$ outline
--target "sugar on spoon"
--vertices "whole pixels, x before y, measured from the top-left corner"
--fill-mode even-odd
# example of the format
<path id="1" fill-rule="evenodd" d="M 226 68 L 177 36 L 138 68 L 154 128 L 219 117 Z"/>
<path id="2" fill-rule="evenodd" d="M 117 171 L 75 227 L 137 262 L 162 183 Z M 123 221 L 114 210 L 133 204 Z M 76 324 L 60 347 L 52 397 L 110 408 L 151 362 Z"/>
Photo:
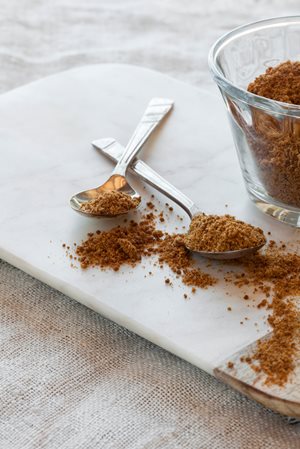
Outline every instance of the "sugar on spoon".
<path id="1" fill-rule="evenodd" d="M 173 100 L 162 98 L 153 98 L 150 102 L 125 149 L 120 157 L 116 166 L 108 180 L 99 187 L 80 192 L 72 196 L 70 200 L 70 205 L 75 211 L 87 216 L 96 217 L 110 217 L 120 215 L 129 211 L 127 210 L 118 213 L 107 213 L 104 211 L 92 211 L 92 208 L 86 207 L 88 203 L 96 201 L 103 194 L 110 192 L 118 192 L 129 196 L 129 200 L 133 200 L 131 209 L 138 207 L 140 200 L 140 195 L 132 187 L 126 179 L 126 173 L 129 166 L 143 146 L 146 141 L 157 126 L 173 107 Z"/>
<path id="2" fill-rule="evenodd" d="M 140 178 L 151 186 L 165 195 L 180 206 L 188 215 L 191 220 L 200 214 L 203 214 L 199 207 L 189 198 L 152 169 L 142 161 L 138 159 L 135 159 L 130 166 L 130 170 Z M 199 251 L 192 248 L 187 248 L 206 258 L 222 260 L 229 259 L 235 259 L 248 256 L 254 253 L 262 247 L 263 247 L 266 241 L 263 235 L 262 237 L 261 243 L 255 246 L 229 251 L 211 252 L 213 251 Z M 92 145 L 112 160 L 116 162 L 121 159 L 124 149 L 118 142 L 111 138 L 101 139 L 92 142 Z"/>

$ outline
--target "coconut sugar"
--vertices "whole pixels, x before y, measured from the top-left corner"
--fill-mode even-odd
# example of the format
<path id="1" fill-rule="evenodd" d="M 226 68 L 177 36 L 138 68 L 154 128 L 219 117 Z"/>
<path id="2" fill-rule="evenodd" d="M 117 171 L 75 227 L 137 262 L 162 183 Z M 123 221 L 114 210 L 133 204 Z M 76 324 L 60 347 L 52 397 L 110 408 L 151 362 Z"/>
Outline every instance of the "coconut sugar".
<path id="1" fill-rule="evenodd" d="M 198 268 L 193 267 L 195 263 L 190 253 L 185 246 L 182 235 L 164 233 L 156 228 L 155 222 L 156 218 L 152 212 L 142 217 L 139 223 L 132 221 L 126 226 L 118 226 L 108 231 L 98 231 L 94 233 L 89 233 L 86 240 L 76 247 L 75 251 L 79 261 L 81 268 L 98 267 L 102 269 L 111 269 L 117 272 L 123 264 L 134 266 L 141 262 L 142 257 L 146 257 L 157 255 L 159 264 L 169 266 L 176 275 L 181 278 L 182 282 L 187 285 L 202 288 L 206 288 L 216 283 L 216 279 Z"/>
<path id="2" fill-rule="evenodd" d="M 232 216 L 228 215 L 223 216 L 199 214 L 195 216 L 192 220 L 188 233 L 185 237 L 185 243 L 188 248 L 195 251 L 219 252 L 228 251 L 233 251 L 263 245 L 266 241 L 262 230 L 258 228 L 239 220 Z"/>
<path id="3" fill-rule="evenodd" d="M 176 275 L 177 274 L 185 285 L 195 287 L 207 289 L 207 287 L 212 286 L 217 283 L 217 278 L 212 276 L 201 269 L 193 266 L 196 264 L 192 258 L 191 254 L 185 246 L 183 235 L 170 235 L 166 234 L 164 240 L 160 242 L 158 247 L 159 261 L 160 264 L 166 263 Z"/>
<path id="4" fill-rule="evenodd" d="M 257 174 L 271 197 L 284 203 L 293 206 L 300 207 L 300 127 L 299 116 L 293 116 L 286 114 L 277 115 L 259 108 L 252 107 L 252 125 L 241 124 L 246 134 L 247 140 L 257 167 Z M 273 100 L 296 105 L 300 105 L 300 62 L 286 61 L 274 67 L 267 68 L 266 72 L 256 78 L 248 87 L 248 91 L 257 95 Z"/>
<path id="5" fill-rule="evenodd" d="M 293 372 L 300 349 L 300 313 L 299 309 L 300 287 L 300 255 L 287 252 L 284 245 L 278 245 L 272 240 L 266 247 L 263 252 L 257 253 L 247 258 L 236 261 L 236 265 L 240 267 L 243 271 L 227 278 L 227 282 L 233 283 L 239 287 L 247 286 L 272 298 L 267 308 L 271 311 L 268 320 L 273 331 L 270 337 L 259 341 L 255 351 L 248 360 L 254 370 L 258 372 L 264 372 L 266 376 L 266 384 L 275 384 L 282 386 L 286 383 Z M 266 306 L 266 300 L 262 303 Z M 259 302 L 258 307 L 263 304 Z"/>
<path id="6" fill-rule="evenodd" d="M 286 61 L 274 67 L 267 68 L 266 72 L 257 77 L 254 81 L 249 84 L 248 91 L 260 96 L 278 101 L 293 104 L 300 105 L 300 61 Z"/>
<path id="7" fill-rule="evenodd" d="M 97 215 L 104 215 L 113 216 L 126 213 L 135 208 L 140 204 L 141 198 L 133 198 L 129 195 L 125 193 L 115 190 L 110 191 L 104 191 L 99 194 L 99 196 L 92 200 L 82 204 L 80 208 L 82 211 Z"/>
<path id="8" fill-rule="evenodd" d="M 142 256 L 151 255 L 156 252 L 157 243 L 163 238 L 163 233 L 155 228 L 153 214 L 149 214 L 138 223 L 131 221 L 128 226 L 118 226 L 113 228 L 108 231 L 97 231 L 94 233 L 89 233 L 86 240 L 76 247 L 76 252 L 81 268 L 96 267 L 118 271 L 122 265 L 127 264 L 134 266 L 141 260 Z"/>

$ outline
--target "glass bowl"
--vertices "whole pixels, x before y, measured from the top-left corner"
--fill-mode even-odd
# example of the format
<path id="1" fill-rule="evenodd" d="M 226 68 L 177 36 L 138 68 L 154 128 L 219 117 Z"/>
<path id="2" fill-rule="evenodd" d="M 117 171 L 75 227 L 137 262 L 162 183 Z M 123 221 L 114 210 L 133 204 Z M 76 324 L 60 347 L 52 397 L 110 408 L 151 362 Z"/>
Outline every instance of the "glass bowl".
<path id="1" fill-rule="evenodd" d="M 209 55 L 209 65 L 212 75 L 220 90 L 225 102 L 242 172 L 248 193 L 259 209 L 283 222 L 300 228 L 300 106 L 276 101 L 256 95 L 247 91 L 247 86 L 259 75 L 265 72 L 268 67 L 272 67 L 288 60 L 300 62 L 300 16 L 268 19 L 240 27 L 219 38 L 211 49 Z"/>

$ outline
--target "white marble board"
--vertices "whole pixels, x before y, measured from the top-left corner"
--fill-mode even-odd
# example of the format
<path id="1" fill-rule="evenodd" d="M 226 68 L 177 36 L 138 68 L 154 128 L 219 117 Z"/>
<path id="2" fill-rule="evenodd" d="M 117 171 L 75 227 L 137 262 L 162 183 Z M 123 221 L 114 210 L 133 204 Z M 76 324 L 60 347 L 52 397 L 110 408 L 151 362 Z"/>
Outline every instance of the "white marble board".
<path id="1" fill-rule="evenodd" d="M 61 73 L 6 93 L 0 97 L 0 130 L 1 152 L 0 179 L 1 208 L 0 217 L 0 257 L 19 268 L 118 323 L 211 373 L 226 358 L 268 332 L 268 326 L 262 322 L 265 311 L 247 307 L 247 302 L 242 300 L 242 292 L 225 286 L 222 282 L 207 290 L 198 290 L 194 295 L 165 269 L 153 268 L 149 259 L 133 270 L 127 266 L 119 272 L 73 269 L 62 248 L 62 243 L 80 242 L 91 231 L 108 228 L 119 222 L 115 220 L 100 221 L 83 217 L 70 209 L 68 201 L 72 193 L 102 184 L 112 168 L 112 164 L 90 146 L 91 141 L 103 137 L 113 137 L 123 144 L 127 142 L 149 99 L 154 96 L 163 96 L 175 99 L 175 108 L 144 149 L 140 157 L 161 174 L 192 198 L 208 213 L 230 213 L 272 232 L 273 238 L 282 238 L 290 241 L 297 238 L 297 231 L 279 223 L 257 211 L 248 198 L 243 183 L 223 103 L 217 91 L 212 95 L 153 71 L 130 66 L 114 65 L 93 65 Z M 162 228 L 173 230 L 178 222 L 176 208 Z M 143 189 L 143 184 L 136 180 L 134 185 L 148 198 L 152 191 Z M 173 287 L 165 286 L 165 276 L 173 279 Z M 189 293 L 189 301 L 182 298 L 185 292 Z M 156 275 L 144 277 L 151 269 Z M 185 216 L 183 224 L 188 225 L 188 220 Z M 232 312 L 226 311 L 230 304 Z"/>

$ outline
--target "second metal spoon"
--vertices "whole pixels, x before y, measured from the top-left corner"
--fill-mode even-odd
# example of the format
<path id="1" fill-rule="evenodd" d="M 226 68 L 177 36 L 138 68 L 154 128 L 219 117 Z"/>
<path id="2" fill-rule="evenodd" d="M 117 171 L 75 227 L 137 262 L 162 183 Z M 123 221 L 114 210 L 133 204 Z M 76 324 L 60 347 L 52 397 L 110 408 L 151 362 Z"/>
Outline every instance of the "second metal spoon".
<path id="1" fill-rule="evenodd" d="M 133 161 L 130 167 L 132 171 L 147 183 L 168 197 L 182 208 L 188 215 L 191 219 L 196 215 L 203 213 L 197 205 L 190 199 L 167 181 L 142 161 L 138 159 Z M 93 146 L 114 161 L 118 161 L 122 156 L 124 149 L 120 144 L 113 139 L 110 138 L 106 139 L 100 139 L 92 143 Z M 234 251 L 214 252 L 197 251 L 197 253 L 206 258 L 222 260 L 229 259 L 235 259 L 248 256 L 261 248 L 264 244 L 261 245 Z"/>
<path id="2" fill-rule="evenodd" d="M 146 141 L 157 126 L 172 108 L 174 101 L 162 98 L 153 98 L 150 102 L 131 138 L 118 161 L 116 166 L 108 180 L 105 183 L 98 187 L 80 192 L 72 196 L 70 200 L 70 205 L 75 211 L 87 216 L 98 217 L 111 217 L 116 215 L 112 215 L 100 213 L 92 213 L 82 208 L 83 205 L 98 198 L 102 192 L 115 191 L 121 192 L 127 194 L 133 199 L 141 197 L 132 187 L 126 179 L 126 172 L 132 161 L 141 149 Z"/>

